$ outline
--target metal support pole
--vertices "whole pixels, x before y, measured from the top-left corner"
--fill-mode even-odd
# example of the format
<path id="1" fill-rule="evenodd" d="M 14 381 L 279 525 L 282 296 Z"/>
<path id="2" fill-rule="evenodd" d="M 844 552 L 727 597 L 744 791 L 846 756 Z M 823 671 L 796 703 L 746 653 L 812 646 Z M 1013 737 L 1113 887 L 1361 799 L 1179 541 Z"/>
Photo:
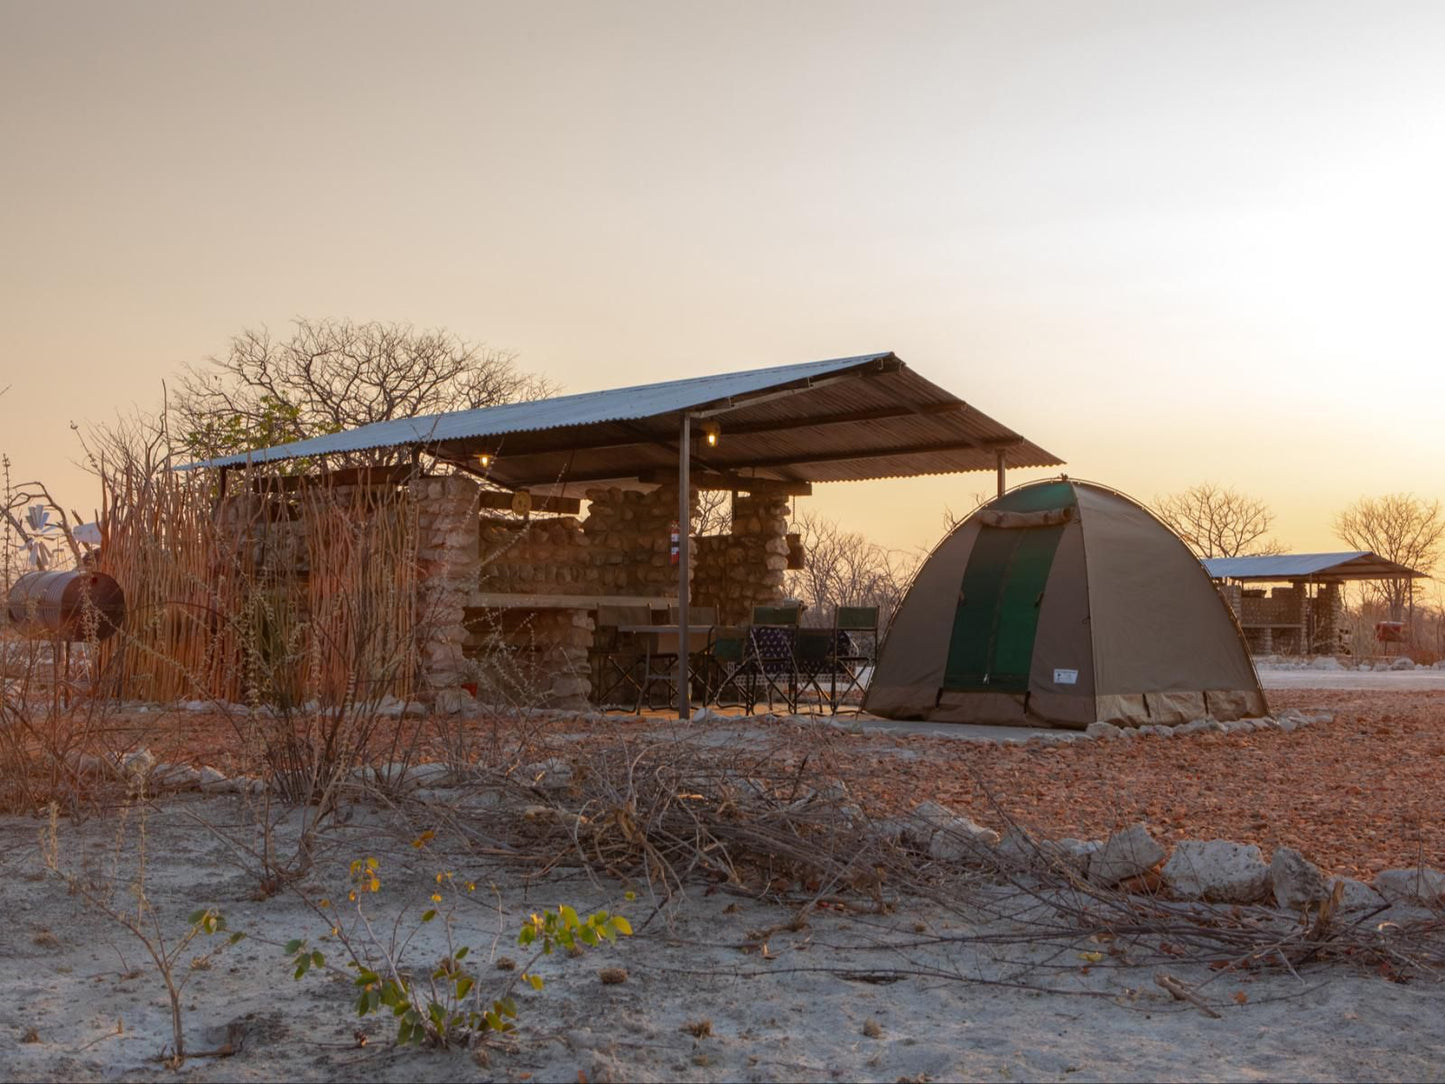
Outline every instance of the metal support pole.
<path id="1" fill-rule="evenodd" d="M 690 716 L 689 604 L 690 598 L 690 434 L 690 417 L 685 411 L 682 416 L 679 449 L 678 478 L 679 494 L 678 629 L 677 704 L 679 719 L 686 721 Z"/>
<path id="2" fill-rule="evenodd" d="M 999 448 L 996 452 L 997 494 L 1000 498 L 1004 495 L 1006 486 L 1006 451 Z"/>

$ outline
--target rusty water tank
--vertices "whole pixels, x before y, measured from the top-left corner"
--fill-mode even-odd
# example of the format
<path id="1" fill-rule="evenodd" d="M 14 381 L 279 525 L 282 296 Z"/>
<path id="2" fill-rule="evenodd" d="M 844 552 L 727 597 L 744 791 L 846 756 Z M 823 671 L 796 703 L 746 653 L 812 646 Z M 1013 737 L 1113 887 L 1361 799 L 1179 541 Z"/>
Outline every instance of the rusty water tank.
<path id="1" fill-rule="evenodd" d="M 22 634 L 34 638 L 78 641 L 90 638 L 92 628 L 96 639 L 103 640 L 114 634 L 125 618 L 125 601 L 122 589 L 111 576 L 91 571 L 28 572 L 15 582 L 8 595 L 8 618 Z"/>

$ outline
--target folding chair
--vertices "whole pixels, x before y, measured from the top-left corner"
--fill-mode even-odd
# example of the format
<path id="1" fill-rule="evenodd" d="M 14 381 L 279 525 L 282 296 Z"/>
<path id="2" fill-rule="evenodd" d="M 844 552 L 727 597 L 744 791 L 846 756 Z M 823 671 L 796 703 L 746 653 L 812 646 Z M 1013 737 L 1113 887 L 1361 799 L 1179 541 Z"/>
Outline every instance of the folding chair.
<path id="1" fill-rule="evenodd" d="M 750 631 L 751 648 L 757 671 L 758 684 L 766 694 L 769 710 L 773 708 L 775 694 L 794 711 L 796 706 L 797 673 L 794 655 L 794 642 L 798 629 L 800 610 L 797 606 L 759 606 L 753 608 L 753 621 Z"/>
<path id="2" fill-rule="evenodd" d="M 720 627 L 713 630 L 708 649 L 705 676 L 705 702 L 724 706 L 723 694 L 730 688 L 735 695 L 737 704 L 744 707 L 746 714 L 752 714 L 755 706 L 757 672 L 747 630 L 737 627 Z"/>
<path id="3" fill-rule="evenodd" d="M 795 713 L 804 693 L 810 689 L 815 693 L 820 711 L 825 704 L 836 710 L 836 705 L 831 694 L 836 683 L 831 676 L 834 672 L 837 640 L 835 631 L 827 628 L 798 628 L 794 642 L 794 678 L 790 690 L 792 694 L 792 709 Z M 829 691 L 825 692 L 825 682 Z"/>
<path id="4" fill-rule="evenodd" d="M 594 701 L 600 708 L 623 707 L 637 711 L 644 693 L 644 677 L 647 657 L 646 646 L 635 633 L 622 632 L 621 626 L 648 624 L 650 613 L 645 607 L 603 606 L 598 609 L 591 656 L 594 678 Z"/>
<path id="5" fill-rule="evenodd" d="M 835 715 L 841 700 L 854 690 L 863 691 L 876 661 L 878 641 L 878 606 L 844 607 L 835 610 L 832 703 Z"/>

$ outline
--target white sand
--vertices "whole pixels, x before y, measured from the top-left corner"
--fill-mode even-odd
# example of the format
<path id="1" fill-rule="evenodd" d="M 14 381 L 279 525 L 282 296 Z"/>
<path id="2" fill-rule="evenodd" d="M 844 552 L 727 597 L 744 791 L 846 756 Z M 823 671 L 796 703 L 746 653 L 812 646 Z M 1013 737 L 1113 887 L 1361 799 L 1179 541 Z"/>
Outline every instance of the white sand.
<path id="1" fill-rule="evenodd" d="M 634 937 L 580 959 L 550 958 L 539 969 L 549 980 L 544 992 L 518 994 L 522 1019 L 512 1052 L 494 1051 L 485 1069 L 467 1053 L 393 1048 L 389 1021 L 374 1016 L 358 1022 L 347 976 L 292 979 L 278 944 L 303 935 L 341 962 L 323 922 L 287 891 L 261 903 L 252 898 L 256 885 L 217 838 L 197 829 L 186 811 L 233 826 L 242 819 L 234 799 L 175 798 L 150 822 L 151 892 L 167 930 L 178 931 L 193 908 L 215 906 L 250 937 L 192 976 L 184 994 L 187 1042 L 193 1050 L 220 1044 L 233 1022 L 245 1033 L 244 1049 L 232 1058 L 192 1058 L 176 1075 L 155 1060 L 171 1035 L 165 994 L 139 943 L 51 879 L 36 879 L 38 820 L 0 820 L 0 897 L 7 926 L 0 950 L 16 982 L 0 1002 L 0 1074 L 9 1079 L 408 1080 L 603 1080 L 1437 1080 L 1445 1078 L 1445 987 L 1431 982 L 1395 983 L 1341 964 L 1245 976 L 1186 966 L 1169 969 L 1224 1014 L 1217 1021 L 1170 997 L 1152 982 L 1155 967 L 1089 965 L 1078 955 L 1100 947 L 1087 941 L 1043 947 L 980 943 L 981 936 L 1018 934 L 1022 925 L 916 902 L 885 916 L 817 911 L 803 930 L 769 935 L 768 958 L 744 949 L 751 932 L 789 920 L 782 908 L 695 889 L 684 903 L 655 916 L 646 898 L 622 903 L 620 886 L 557 872 L 528 891 L 516 871 L 385 842 L 381 815 L 364 811 L 327 837 L 328 848 L 307 888 L 344 900 L 347 860 L 376 853 L 384 885 L 373 907 L 382 919 L 409 905 L 402 932 L 410 931 L 442 868 L 480 884 L 456 915 L 455 932 L 472 950 L 484 983 L 506 978 L 489 963 L 498 954 L 524 960 L 513 934 L 529 911 L 561 902 L 621 910 L 638 929 Z M 64 862 L 99 873 L 114 819 L 61 827 Z M 405 956 L 423 970 L 440 956 L 440 922 L 422 928 Z M 846 971 L 916 973 L 885 984 L 849 980 Z M 625 966 L 626 984 L 601 985 L 598 967 Z M 709 1019 L 712 1036 L 696 1039 L 681 1027 Z M 352 1038 L 359 1025 L 373 1037 L 363 1049 Z M 500 889 L 502 938 L 490 881 Z M 1009 988 L 1011 982 L 1047 986 L 1056 992 Z M 863 1034 L 870 1018 L 880 1026 L 877 1038 Z M 19 1041 L 32 1026 L 40 1041 Z"/>

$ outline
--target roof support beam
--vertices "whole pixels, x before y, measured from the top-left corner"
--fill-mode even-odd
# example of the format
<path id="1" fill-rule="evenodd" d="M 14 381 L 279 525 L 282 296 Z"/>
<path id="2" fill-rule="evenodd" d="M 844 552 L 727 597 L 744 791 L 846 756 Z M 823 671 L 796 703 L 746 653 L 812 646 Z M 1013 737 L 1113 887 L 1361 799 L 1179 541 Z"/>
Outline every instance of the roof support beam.
<path id="1" fill-rule="evenodd" d="M 857 451 L 846 449 L 765 459 L 754 459 L 727 464 L 724 470 L 781 467 L 821 462 L 851 461 L 940 452 L 963 451 L 1004 451 L 1025 444 L 1022 439 L 932 442 L 884 449 L 872 449 Z M 986 470 L 995 465 L 991 462 L 978 468 Z"/>

